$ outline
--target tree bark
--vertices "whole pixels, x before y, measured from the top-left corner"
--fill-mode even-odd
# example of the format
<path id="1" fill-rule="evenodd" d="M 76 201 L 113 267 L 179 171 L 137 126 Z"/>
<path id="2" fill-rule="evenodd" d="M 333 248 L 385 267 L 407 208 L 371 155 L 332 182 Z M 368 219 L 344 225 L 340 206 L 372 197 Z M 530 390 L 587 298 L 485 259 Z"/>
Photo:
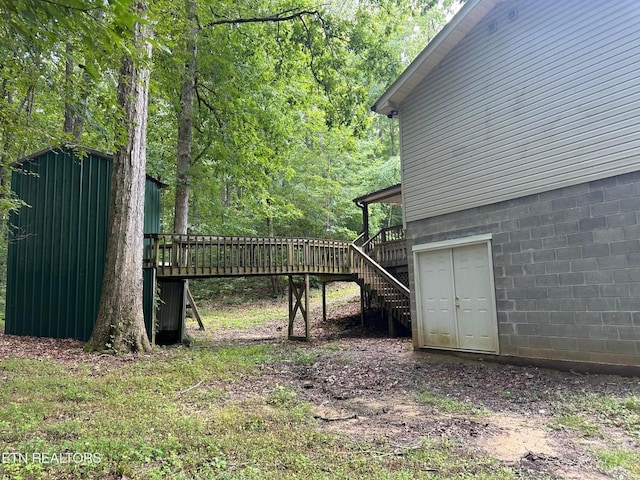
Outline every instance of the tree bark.
<path id="1" fill-rule="evenodd" d="M 123 122 L 127 130 L 126 143 L 118 148 L 113 160 L 108 238 L 102 290 L 98 315 L 91 338 L 84 349 L 92 351 L 135 352 L 149 351 L 151 347 L 145 329 L 142 300 L 143 296 L 142 268 L 146 148 L 146 133 L 148 106 L 149 66 L 151 46 L 146 39 L 146 26 L 137 24 L 135 28 L 134 45 L 141 54 L 141 62 L 135 62 L 132 58 L 124 56 L 120 70 L 117 100 L 123 111 Z M 141 1 L 138 5 L 138 13 L 142 16 L 147 6 Z"/>
<path id="2" fill-rule="evenodd" d="M 174 222 L 174 233 L 187 234 L 188 230 L 190 184 L 190 175 L 189 170 L 191 165 L 192 155 L 193 117 L 193 105 L 195 89 L 198 27 L 196 13 L 196 0 L 186 0 L 186 6 L 189 25 L 186 41 L 186 61 L 180 95 L 180 109 L 178 123 L 177 165 Z"/>

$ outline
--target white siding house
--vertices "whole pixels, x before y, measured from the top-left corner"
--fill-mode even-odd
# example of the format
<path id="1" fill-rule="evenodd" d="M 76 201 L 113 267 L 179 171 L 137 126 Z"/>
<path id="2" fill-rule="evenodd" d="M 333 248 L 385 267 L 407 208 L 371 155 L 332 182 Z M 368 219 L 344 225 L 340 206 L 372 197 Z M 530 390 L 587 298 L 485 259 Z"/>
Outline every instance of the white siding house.
<path id="1" fill-rule="evenodd" d="M 640 3 L 635 0 L 604 1 L 588 0 L 470 0 L 376 103 L 375 112 L 400 118 L 403 202 L 410 258 L 410 279 L 415 346 L 463 350 L 550 359 L 640 366 L 640 48 Z"/>

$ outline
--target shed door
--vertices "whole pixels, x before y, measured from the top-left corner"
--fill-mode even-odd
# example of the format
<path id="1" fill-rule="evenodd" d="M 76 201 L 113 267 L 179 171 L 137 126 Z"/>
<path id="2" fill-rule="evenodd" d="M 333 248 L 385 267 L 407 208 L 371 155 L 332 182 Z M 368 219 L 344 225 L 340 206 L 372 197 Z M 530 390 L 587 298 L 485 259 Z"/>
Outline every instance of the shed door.
<path id="1" fill-rule="evenodd" d="M 433 346 L 458 348 L 458 339 L 455 315 L 455 306 L 454 283 L 452 264 L 452 250 L 437 250 L 439 251 L 421 253 L 417 264 L 419 269 L 422 320 L 421 324 L 423 333 L 421 340 L 424 346 Z"/>
<path id="2" fill-rule="evenodd" d="M 492 352 L 498 352 L 497 330 L 489 252 L 486 243 L 482 243 L 446 249 L 418 253 L 418 272 L 420 296 L 420 307 L 419 320 L 422 332 L 421 339 L 421 346 Z"/>

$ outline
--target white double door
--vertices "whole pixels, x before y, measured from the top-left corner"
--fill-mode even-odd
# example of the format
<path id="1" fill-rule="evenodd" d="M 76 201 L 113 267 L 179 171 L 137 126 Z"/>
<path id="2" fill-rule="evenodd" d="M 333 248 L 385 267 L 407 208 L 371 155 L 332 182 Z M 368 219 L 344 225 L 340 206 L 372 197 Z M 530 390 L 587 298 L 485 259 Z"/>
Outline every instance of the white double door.
<path id="1" fill-rule="evenodd" d="M 497 325 L 495 301 L 489 242 L 476 244 L 416 252 L 416 274 L 418 322 L 419 346 L 498 353 Z"/>

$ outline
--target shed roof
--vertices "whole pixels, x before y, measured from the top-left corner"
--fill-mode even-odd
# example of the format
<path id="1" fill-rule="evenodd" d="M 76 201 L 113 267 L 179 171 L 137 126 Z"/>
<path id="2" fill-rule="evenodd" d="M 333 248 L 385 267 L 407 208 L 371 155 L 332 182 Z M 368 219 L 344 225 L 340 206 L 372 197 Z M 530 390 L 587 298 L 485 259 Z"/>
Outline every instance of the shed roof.
<path id="1" fill-rule="evenodd" d="M 444 57 L 471 31 L 498 2 L 500 0 L 468 0 L 453 18 L 433 39 L 426 47 L 377 101 L 372 107 L 372 111 L 392 117 L 396 115 L 400 105 L 423 79 L 427 77 L 439 64 Z"/>
<path id="2" fill-rule="evenodd" d="M 58 147 L 51 146 L 17 160 L 13 165 L 16 166 L 23 164 L 52 152 L 55 153 L 81 151 L 86 153 L 92 155 L 111 160 L 113 159 L 113 155 L 102 152 L 88 147 L 72 146 L 63 145 Z M 159 188 L 166 188 L 168 185 L 156 178 L 146 173 L 146 178 L 158 184 Z"/>

